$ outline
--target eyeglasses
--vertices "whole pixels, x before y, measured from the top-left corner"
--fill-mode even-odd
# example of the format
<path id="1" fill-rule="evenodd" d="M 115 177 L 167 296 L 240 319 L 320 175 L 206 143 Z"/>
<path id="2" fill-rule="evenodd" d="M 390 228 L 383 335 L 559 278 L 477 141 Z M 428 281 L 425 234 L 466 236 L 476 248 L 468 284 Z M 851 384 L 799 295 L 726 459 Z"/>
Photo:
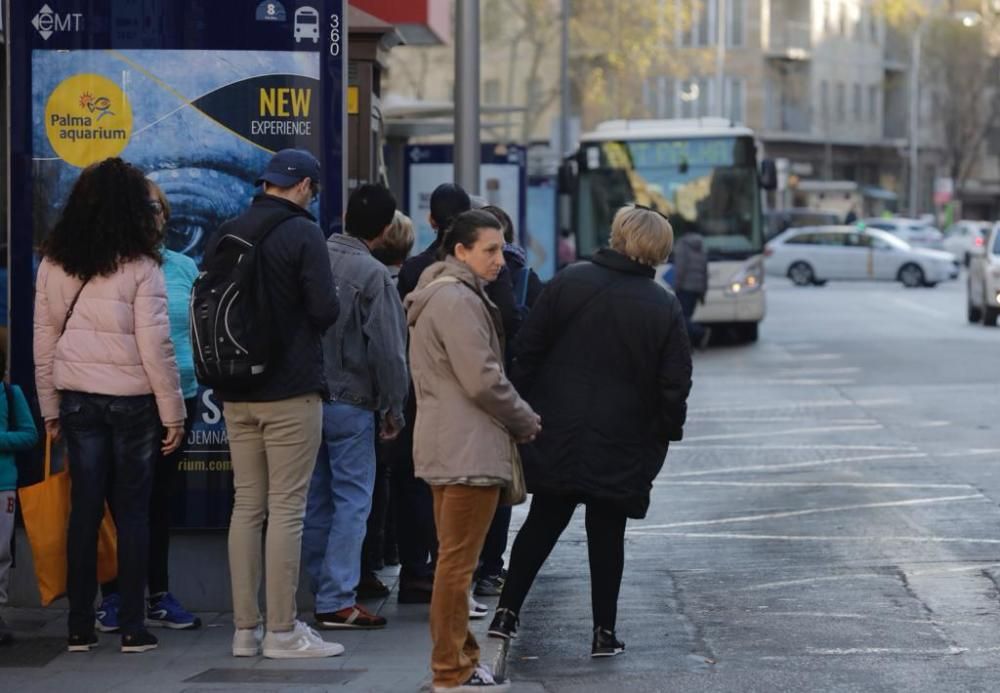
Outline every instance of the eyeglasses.
<path id="1" fill-rule="evenodd" d="M 162 203 L 158 200 L 148 200 L 148 205 L 155 215 L 160 215 L 164 213 L 164 207 Z"/>

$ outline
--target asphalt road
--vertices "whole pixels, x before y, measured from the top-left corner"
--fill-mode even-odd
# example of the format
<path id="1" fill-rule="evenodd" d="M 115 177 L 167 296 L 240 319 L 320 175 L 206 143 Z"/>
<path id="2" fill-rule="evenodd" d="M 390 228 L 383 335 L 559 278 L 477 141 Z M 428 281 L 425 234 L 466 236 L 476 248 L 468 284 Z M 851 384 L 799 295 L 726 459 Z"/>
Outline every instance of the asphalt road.
<path id="1" fill-rule="evenodd" d="M 589 660 L 591 617 L 581 510 L 542 572 L 522 613 L 521 634 L 510 650 L 511 678 L 550 691 L 772 692 L 777 691 L 996 691 L 1000 685 L 1000 331 L 966 323 L 964 279 L 930 289 L 907 290 L 896 284 L 839 284 L 803 289 L 769 278 L 769 312 L 756 345 L 712 348 L 696 354 L 694 387 L 684 441 L 671 449 L 646 519 L 630 523 L 617 633 L 627 644 L 626 655 L 610 660 Z"/>

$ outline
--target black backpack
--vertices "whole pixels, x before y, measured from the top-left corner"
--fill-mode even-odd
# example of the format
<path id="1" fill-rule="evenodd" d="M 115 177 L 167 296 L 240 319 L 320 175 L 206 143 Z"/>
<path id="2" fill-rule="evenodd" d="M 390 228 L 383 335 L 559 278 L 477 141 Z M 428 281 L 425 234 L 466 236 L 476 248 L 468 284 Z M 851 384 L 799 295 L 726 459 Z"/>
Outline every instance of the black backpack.
<path id="1" fill-rule="evenodd" d="M 194 285 L 189 306 L 191 335 L 197 380 L 205 386 L 232 392 L 251 390 L 265 377 L 277 354 L 276 330 L 272 328 L 273 312 L 268 299 L 259 246 L 274 229 L 298 214 L 289 210 L 279 210 L 264 218 L 256 230 L 237 235 L 222 229 L 222 235 L 210 260 L 206 262 Z"/>

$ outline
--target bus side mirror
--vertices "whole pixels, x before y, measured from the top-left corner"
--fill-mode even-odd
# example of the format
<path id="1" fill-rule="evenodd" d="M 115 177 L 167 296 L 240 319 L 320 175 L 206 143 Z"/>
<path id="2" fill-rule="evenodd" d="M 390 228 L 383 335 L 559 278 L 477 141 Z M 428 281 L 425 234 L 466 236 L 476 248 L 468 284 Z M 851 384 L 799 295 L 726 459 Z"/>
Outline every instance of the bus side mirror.
<path id="1" fill-rule="evenodd" d="M 776 190 L 778 179 L 776 163 L 770 159 L 764 159 L 760 165 L 760 186 L 765 190 Z"/>
<path id="2" fill-rule="evenodd" d="M 574 164 L 570 161 L 564 161 L 560 166 L 558 172 L 558 193 L 562 195 L 569 195 L 573 193 L 575 180 Z"/>

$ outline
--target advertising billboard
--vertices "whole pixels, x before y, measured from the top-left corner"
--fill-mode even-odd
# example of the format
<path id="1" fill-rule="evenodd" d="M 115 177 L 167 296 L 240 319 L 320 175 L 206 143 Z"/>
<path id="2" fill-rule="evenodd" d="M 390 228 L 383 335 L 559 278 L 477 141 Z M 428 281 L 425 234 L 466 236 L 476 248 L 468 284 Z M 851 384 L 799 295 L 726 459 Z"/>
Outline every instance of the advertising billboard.
<path id="1" fill-rule="evenodd" d="M 115 155 L 140 167 L 164 192 L 173 209 L 164 244 L 200 262 L 206 243 L 222 222 L 245 210 L 255 192 L 254 182 L 274 151 L 291 146 L 312 151 L 323 164 L 322 194 L 313 209 L 326 233 L 338 232 L 343 212 L 346 35 L 343 0 L 142 0 L 28 0 L 12 4 L 7 36 L 10 50 L 10 263 L 11 367 L 16 382 L 33 383 L 32 336 L 33 275 L 38 265 L 38 246 L 52 227 L 81 168 Z M 227 440 L 220 407 L 209 390 L 200 392 L 195 429 L 186 442 L 173 518 L 181 527 L 221 527 L 228 524 L 232 486 Z"/>

